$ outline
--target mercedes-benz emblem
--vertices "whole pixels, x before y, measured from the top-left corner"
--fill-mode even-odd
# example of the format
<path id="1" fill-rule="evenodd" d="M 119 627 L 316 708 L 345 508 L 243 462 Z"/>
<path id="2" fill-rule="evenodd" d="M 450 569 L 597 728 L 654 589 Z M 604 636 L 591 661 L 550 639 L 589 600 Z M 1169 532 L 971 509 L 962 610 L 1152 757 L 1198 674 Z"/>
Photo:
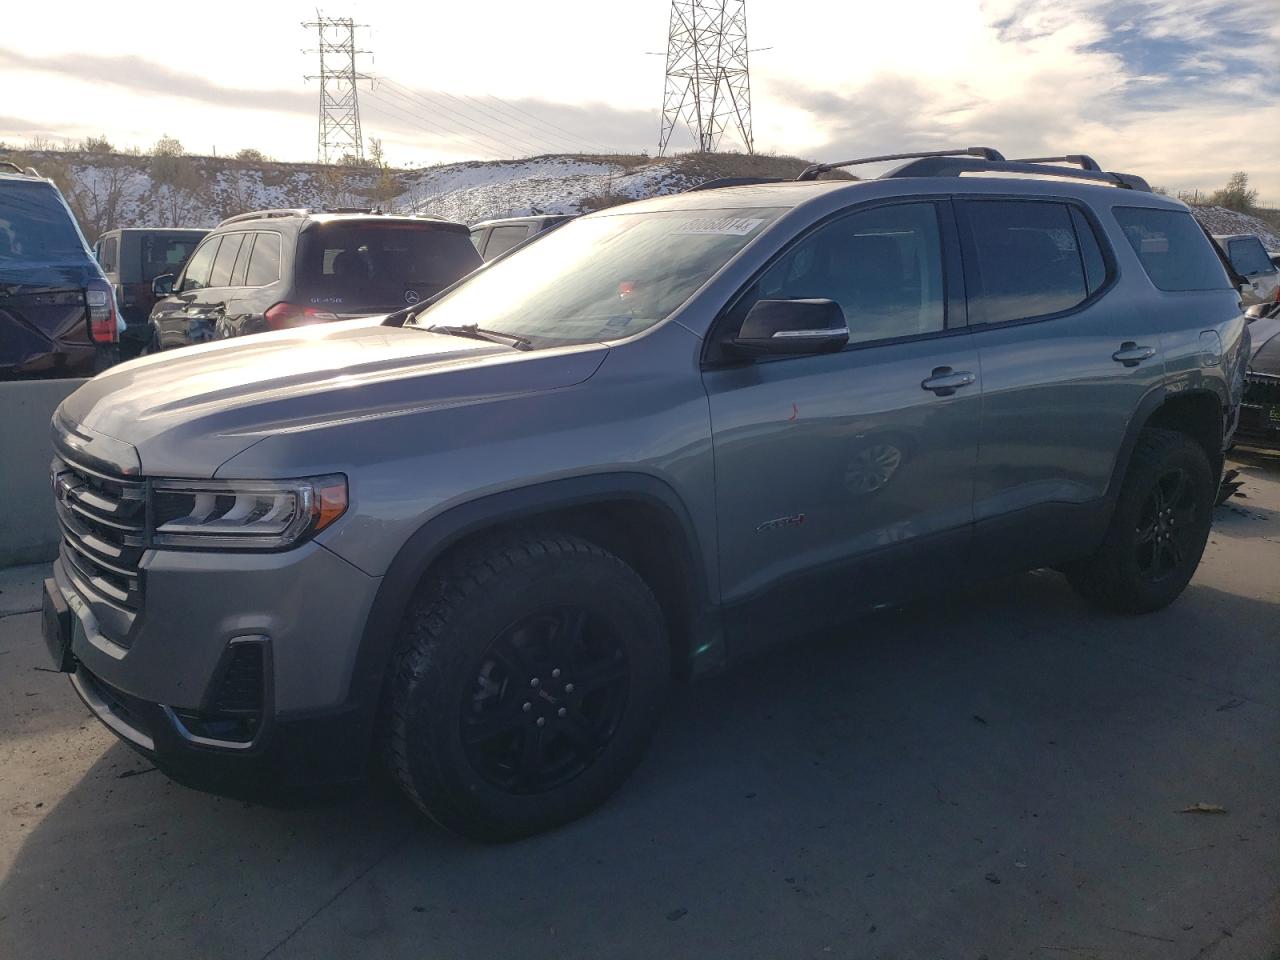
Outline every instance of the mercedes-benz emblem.
<path id="1" fill-rule="evenodd" d="M 404 292 L 404 299 L 407 304 L 414 304 L 420 301 L 420 296 L 417 291 L 411 289 Z"/>

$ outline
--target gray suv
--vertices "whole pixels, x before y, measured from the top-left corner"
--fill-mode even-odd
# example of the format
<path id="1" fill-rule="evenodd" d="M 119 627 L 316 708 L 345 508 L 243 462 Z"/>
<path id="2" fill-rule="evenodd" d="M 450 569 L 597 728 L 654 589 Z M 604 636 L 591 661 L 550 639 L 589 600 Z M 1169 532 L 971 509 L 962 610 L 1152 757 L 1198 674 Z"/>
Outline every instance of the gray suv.
<path id="1" fill-rule="evenodd" d="M 387 316 L 288 330 L 131 361 L 81 386 L 54 414 L 52 477 L 64 542 L 45 596 L 44 634 L 54 660 L 98 719 L 178 781 L 230 793 L 358 780 L 376 757 L 431 818 L 473 838 L 524 836 L 578 817 L 612 794 L 642 757 L 673 679 L 706 674 L 769 645 L 868 609 L 1031 568 L 1057 567 L 1082 594 L 1109 610 L 1137 614 L 1169 605 L 1189 583 L 1206 541 L 1224 451 L 1236 424 L 1249 338 L 1238 295 L 1214 247 L 1183 204 L 1148 191 L 1140 177 L 1102 172 L 1088 157 L 1009 162 L 987 147 L 915 156 L 877 180 L 819 180 L 816 166 L 795 182 L 743 185 L 652 199 L 584 216 L 418 305 Z"/>

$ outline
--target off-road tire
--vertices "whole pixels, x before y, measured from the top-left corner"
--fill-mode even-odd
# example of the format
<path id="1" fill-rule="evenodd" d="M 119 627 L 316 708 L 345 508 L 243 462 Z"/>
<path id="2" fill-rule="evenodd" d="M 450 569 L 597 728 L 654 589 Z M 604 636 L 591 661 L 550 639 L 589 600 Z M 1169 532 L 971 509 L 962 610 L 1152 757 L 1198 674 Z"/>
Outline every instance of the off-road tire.
<path id="1" fill-rule="evenodd" d="M 1067 565 L 1064 570 L 1072 586 L 1084 598 L 1110 611 L 1127 614 L 1149 613 L 1167 606 L 1181 594 L 1197 568 L 1209 534 L 1217 485 L 1205 451 L 1195 440 L 1182 432 L 1151 428 L 1142 432 L 1134 449 L 1103 544 L 1093 557 Z M 1143 569 L 1151 509 L 1157 485 L 1180 473 L 1189 484 L 1186 502 L 1191 512 L 1187 523 L 1173 531 L 1179 539 L 1178 558 L 1161 577 Z"/>
<path id="2" fill-rule="evenodd" d="M 470 838 L 489 842 L 517 839 L 575 820 L 597 806 L 618 788 L 638 763 L 654 732 L 670 681 L 670 649 L 661 609 L 644 580 L 621 559 L 585 539 L 557 532 L 531 531 L 479 543 L 446 562 L 445 569 L 427 575 L 405 616 L 384 699 L 381 752 L 392 775 L 414 803 L 440 825 Z M 624 707 L 600 753 L 569 781 L 534 793 L 505 789 L 485 777 L 463 743 L 464 709 L 473 709 L 478 673 L 493 663 L 493 649 L 514 625 L 545 610 L 573 608 L 573 604 L 609 635 L 625 661 L 625 678 L 610 689 L 625 687 Z M 548 708 L 551 727 L 556 724 L 554 705 Z M 539 710 L 547 706 L 530 695 Z"/>

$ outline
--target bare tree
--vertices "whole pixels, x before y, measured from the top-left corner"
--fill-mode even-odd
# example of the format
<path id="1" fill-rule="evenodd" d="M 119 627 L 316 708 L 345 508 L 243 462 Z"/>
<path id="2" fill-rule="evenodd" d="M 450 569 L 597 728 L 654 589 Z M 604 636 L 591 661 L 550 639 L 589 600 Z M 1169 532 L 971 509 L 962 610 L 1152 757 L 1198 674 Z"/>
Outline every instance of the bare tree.
<path id="1" fill-rule="evenodd" d="M 150 164 L 150 171 L 155 196 L 161 217 L 167 226 L 185 226 L 198 208 L 204 184 L 200 172 L 192 159 L 186 155 L 180 142 L 175 138 L 165 135 L 155 144 Z"/>
<path id="2" fill-rule="evenodd" d="M 1225 187 L 1214 192 L 1209 199 L 1209 203 L 1243 213 L 1249 213 L 1255 208 L 1258 196 L 1258 190 L 1249 188 L 1249 176 L 1247 172 L 1238 171 L 1233 173 Z"/>

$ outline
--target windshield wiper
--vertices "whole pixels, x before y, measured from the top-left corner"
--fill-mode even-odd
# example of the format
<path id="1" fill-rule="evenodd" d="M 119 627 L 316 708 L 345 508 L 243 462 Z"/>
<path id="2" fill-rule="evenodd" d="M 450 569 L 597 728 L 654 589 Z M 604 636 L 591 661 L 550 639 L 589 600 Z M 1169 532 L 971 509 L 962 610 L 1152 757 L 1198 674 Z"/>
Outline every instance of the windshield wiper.
<path id="1" fill-rule="evenodd" d="M 527 338 L 510 333 L 482 328 L 475 324 L 464 325 L 433 325 L 425 328 L 427 331 L 509 345 L 516 349 L 523 350 L 528 350 L 532 348 L 532 341 Z"/>

